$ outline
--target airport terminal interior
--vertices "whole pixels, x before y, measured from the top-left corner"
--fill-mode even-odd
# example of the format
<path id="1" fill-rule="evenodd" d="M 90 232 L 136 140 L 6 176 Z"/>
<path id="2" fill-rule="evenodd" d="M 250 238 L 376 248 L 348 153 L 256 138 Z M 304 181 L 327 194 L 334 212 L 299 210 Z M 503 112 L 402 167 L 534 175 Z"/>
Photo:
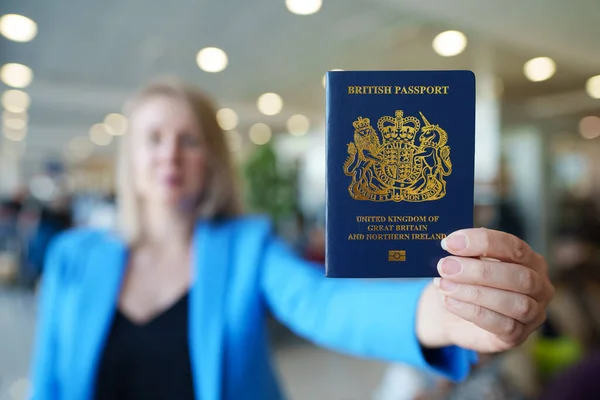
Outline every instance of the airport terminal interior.
<path id="1" fill-rule="evenodd" d="M 481 354 L 466 380 L 455 383 L 412 366 L 339 353 L 315 344 L 270 315 L 267 320 L 274 362 L 289 400 L 414 400 L 551 399 L 543 394 L 562 374 L 593 356 L 600 346 L 600 210 L 600 2 L 585 0 L 558 1 L 480 0 L 191 0 L 49 1 L 3 0 L 0 9 L 0 89 L 3 127 L 0 137 L 0 400 L 29 400 L 34 339 L 46 256 L 52 239 L 71 228 L 111 229 L 118 225 L 118 146 L 130 133 L 126 101 L 141 87 L 157 78 L 178 79 L 202 89 L 214 102 L 217 120 L 238 177 L 245 211 L 269 216 L 278 235 L 303 258 L 325 270 L 327 139 L 327 71 L 435 70 L 470 70 L 476 75 L 475 159 L 474 180 L 473 226 L 505 231 L 522 239 L 547 260 L 556 295 L 548 307 L 546 322 L 520 346 L 499 354 Z M 397 312 L 403 304 L 390 304 Z"/>

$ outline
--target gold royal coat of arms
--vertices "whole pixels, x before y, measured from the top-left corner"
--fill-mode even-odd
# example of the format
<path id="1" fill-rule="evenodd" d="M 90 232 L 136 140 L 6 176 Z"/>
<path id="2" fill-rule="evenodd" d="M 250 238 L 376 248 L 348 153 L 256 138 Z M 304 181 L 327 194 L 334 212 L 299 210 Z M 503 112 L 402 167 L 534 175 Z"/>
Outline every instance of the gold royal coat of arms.
<path id="1" fill-rule="evenodd" d="M 395 201 L 420 202 L 440 199 L 446 195 L 446 178 L 452 171 L 447 133 L 437 125 L 431 124 L 420 111 L 423 126 L 417 117 L 405 116 L 402 110 L 396 110 L 395 117 L 384 116 L 379 119 L 377 125 L 382 141 L 368 119 L 360 117 L 354 122 L 354 141 L 347 145 L 348 156 L 343 167 L 345 175 L 352 177 L 348 190 L 353 199 L 379 202 Z"/>

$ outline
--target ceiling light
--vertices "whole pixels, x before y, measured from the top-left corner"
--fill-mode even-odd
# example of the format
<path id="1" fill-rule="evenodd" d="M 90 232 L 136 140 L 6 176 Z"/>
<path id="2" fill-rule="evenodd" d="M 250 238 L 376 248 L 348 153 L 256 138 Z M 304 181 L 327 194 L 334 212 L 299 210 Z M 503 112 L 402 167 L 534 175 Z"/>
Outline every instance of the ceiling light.
<path id="1" fill-rule="evenodd" d="M 15 113 L 20 113 L 25 112 L 28 108 L 30 104 L 30 97 L 26 92 L 19 90 L 14 89 L 5 91 L 2 96 L 2 105 L 5 110 Z"/>
<path id="2" fill-rule="evenodd" d="M 467 39 L 465 35 L 461 32 L 453 30 L 449 30 L 451 31 L 446 31 L 439 34 L 435 37 L 432 43 L 433 48 L 436 53 L 442 56 L 448 57 L 457 55 L 463 52 L 466 47 L 467 43 Z"/>
<path id="3" fill-rule="evenodd" d="M 228 63 L 228 58 L 226 53 L 222 50 L 218 48 L 214 47 L 208 47 L 199 51 L 196 58 L 197 64 L 203 71 L 214 73 L 219 72 L 225 69 Z"/>
<path id="4" fill-rule="evenodd" d="M 105 124 L 99 123 L 93 125 L 90 130 L 89 135 L 91 141 L 95 144 L 99 146 L 105 146 L 109 145 L 112 141 L 113 136 L 108 133 L 108 129 L 106 128 Z"/>
<path id="5" fill-rule="evenodd" d="M 326 87 L 326 78 L 327 74 L 324 74 L 323 78 L 322 79 L 322 83 L 323 87 Z M 331 69 L 333 70 L 329 70 L 332 71 L 343 71 L 343 69 Z"/>
<path id="6" fill-rule="evenodd" d="M 6 110 L 3 113 L 3 120 L 16 119 L 21 120 L 27 122 L 28 120 L 28 114 L 25 112 L 17 113 Z"/>
<path id="7" fill-rule="evenodd" d="M 600 75 L 596 75 L 588 79 L 586 85 L 586 90 L 589 96 L 595 99 L 600 99 Z"/>
<path id="8" fill-rule="evenodd" d="M 33 76 L 32 70 L 28 67 L 24 65 L 15 63 L 8 63 L 4 64 L 0 70 L 0 78 L 6 85 L 11 86 L 17 88 L 25 88 L 31 83 Z"/>
<path id="9" fill-rule="evenodd" d="M 322 6 L 322 0 L 286 0 L 286 6 L 290 12 L 300 15 L 308 15 L 313 14 L 319 11 Z"/>
<path id="10" fill-rule="evenodd" d="M 121 114 L 115 113 L 111 113 L 106 116 L 104 120 L 105 127 L 108 133 L 114 136 L 119 136 L 124 134 L 127 130 L 128 126 L 128 122 L 126 117 Z"/>
<path id="11" fill-rule="evenodd" d="M 227 108 L 223 108 L 218 110 L 216 114 L 217 121 L 222 130 L 226 130 L 226 131 L 235 129 L 237 127 L 239 120 L 237 115 L 233 109 Z"/>
<path id="12" fill-rule="evenodd" d="M 23 140 L 25 137 L 27 133 L 27 128 L 18 130 L 10 129 L 4 125 L 3 129 L 4 135 L 9 140 L 18 142 Z"/>
<path id="13" fill-rule="evenodd" d="M 600 117 L 594 116 L 589 116 L 582 118 L 579 124 L 579 129 L 581 136 L 587 139 L 594 139 L 600 136 Z"/>
<path id="14" fill-rule="evenodd" d="M 287 128 L 290 134 L 296 136 L 300 136 L 304 135 L 308 132 L 310 127 L 310 123 L 307 117 L 303 115 L 294 115 L 288 119 L 287 124 Z"/>
<path id="15" fill-rule="evenodd" d="M 547 57 L 538 57 L 527 61 L 524 65 L 524 74 L 530 81 L 537 82 L 543 81 L 548 79 L 553 76 L 556 71 L 556 64 L 551 58 Z"/>
<path id="16" fill-rule="evenodd" d="M 265 115 L 273 115 L 278 114 L 282 110 L 283 104 L 282 98 L 278 94 L 274 93 L 265 93 L 258 98 L 257 105 L 260 112 Z"/>
<path id="17" fill-rule="evenodd" d="M 250 127 L 249 134 L 250 140 L 254 143 L 258 145 L 263 145 L 269 142 L 272 135 L 271 130 L 269 126 L 263 123 L 256 123 Z"/>
<path id="18" fill-rule="evenodd" d="M 5 128 L 12 130 L 21 130 L 25 129 L 27 125 L 27 121 L 23 119 L 19 118 L 5 118 L 3 121 Z"/>
<path id="19" fill-rule="evenodd" d="M 19 42 L 27 42 L 32 40 L 37 35 L 37 24 L 31 19 L 21 15 L 11 14 L 6 14 L 0 18 L 0 33 L 8 39 Z"/>

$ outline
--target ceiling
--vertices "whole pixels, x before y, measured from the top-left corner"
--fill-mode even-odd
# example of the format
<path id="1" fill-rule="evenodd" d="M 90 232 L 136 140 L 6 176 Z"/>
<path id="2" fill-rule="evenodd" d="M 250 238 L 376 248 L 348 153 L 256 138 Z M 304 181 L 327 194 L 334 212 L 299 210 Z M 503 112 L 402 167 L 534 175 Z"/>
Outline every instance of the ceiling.
<path id="1" fill-rule="evenodd" d="M 247 127 L 256 122 L 266 122 L 276 131 L 284 131 L 286 118 L 297 113 L 306 114 L 317 127 L 324 119 L 324 90 L 320 80 L 327 69 L 477 69 L 484 57 L 503 84 L 503 114 L 505 121 L 540 121 L 550 127 L 561 124 L 569 127 L 582 115 L 600 112 L 600 100 L 592 100 L 584 91 L 585 79 L 600 73 L 600 23 L 600 2 L 596 0 L 502 0 L 325 0 L 321 11 L 311 16 L 298 16 L 287 11 L 284 0 L 180 0 L 168 2 L 156 0 L 61 0 L 49 1 L 3 0 L 2 12 L 22 14 L 36 20 L 39 29 L 37 37 L 29 43 L 15 43 L 0 37 L 0 63 L 21 62 L 34 70 L 34 81 L 27 89 L 32 99 L 25 161 L 31 163 L 49 154 L 60 152 L 71 138 L 87 134 L 91 125 L 102 120 L 107 113 L 118 111 L 130 92 L 158 74 L 175 74 L 202 87 L 216 98 L 220 105 L 233 108 L 241 116 L 240 132 L 247 133 Z M 440 57 L 432 51 L 431 42 L 436 34 L 447 29 L 460 29 L 470 38 L 466 51 L 455 57 Z M 541 55 L 553 57 L 558 65 L 556 75 L 548 81 L 535 83 L 526 80 L 522 72 L 523 62 Z M 208 46 L 220 47 L 228 53 L 229 65 L 222 73 L 206 73 L 196 66 L 195 57 L 199 49 Z M 269 117 L 260 114 L 255 106 L 259 94 L 272 91 L 280 94 L 285 102 L 282 113 Z"/>

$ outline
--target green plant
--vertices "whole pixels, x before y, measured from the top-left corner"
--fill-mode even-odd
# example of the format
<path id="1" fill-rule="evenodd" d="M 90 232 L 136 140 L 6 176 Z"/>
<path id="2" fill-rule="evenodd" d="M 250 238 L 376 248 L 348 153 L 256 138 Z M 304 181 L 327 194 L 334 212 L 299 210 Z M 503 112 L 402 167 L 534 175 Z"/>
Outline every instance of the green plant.
<path id="1" fill-rule="evenodd" d="M 285 167 L 279 162 L 278 157 L 271 143 L 257 147 L 243 167 L 243 174 L 245 178 L 244 195 L 246 208 L 252 212 L 269 214 L 277 225 L 283 218 L 292 217 L 298 208 L 297 183 L 298 170 L 296 166 Z"/>

